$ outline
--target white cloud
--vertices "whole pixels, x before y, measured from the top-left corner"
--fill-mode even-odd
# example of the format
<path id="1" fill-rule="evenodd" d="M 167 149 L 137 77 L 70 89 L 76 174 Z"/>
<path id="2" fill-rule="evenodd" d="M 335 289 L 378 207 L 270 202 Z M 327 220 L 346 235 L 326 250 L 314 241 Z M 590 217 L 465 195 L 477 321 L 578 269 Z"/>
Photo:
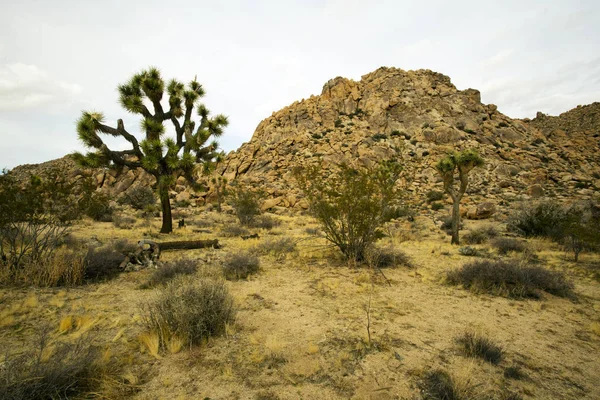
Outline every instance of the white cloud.
<path id="1" fill-rule="evenodd" d="M 0 111 L 21 110 L 50 105 L 56 108 L 69 103 L 82 91 L 79 85 L 58 80 L 52 77 L 45 71 L 34 65 L 29 65 L 21 63 L 14 63 L 0 66 Z"/>
<path id="2" fill-rule="evenodd" d="M 486 59 L 480 62 L 479 66 L 482 68 L 492 68 L 497 66 L 503 63 L 508 60 L 510 56 L 514 53 L 514 49 L 506 49 L 499 52 L 493 56 Z"/>

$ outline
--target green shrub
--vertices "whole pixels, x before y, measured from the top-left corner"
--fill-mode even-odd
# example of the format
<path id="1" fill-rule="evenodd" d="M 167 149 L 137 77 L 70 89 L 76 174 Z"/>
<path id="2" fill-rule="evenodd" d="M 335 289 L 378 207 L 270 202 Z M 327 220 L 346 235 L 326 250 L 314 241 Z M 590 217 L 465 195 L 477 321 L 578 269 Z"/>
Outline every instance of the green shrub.
<path id="1" fill-rule="evenodd" d="M 340 165 L 333 171 L 324 171 L 317 165 L 308 168 L 295 170 L 294 174 L 310 205 L 310 211 L 320 223 L 326 239 L 335 245 L 348 260 L 363 261 L 367 251 L 380 236 L 379 229 L 393 217 L 393 212 L 398 206 L 400 196 L 395 186 L 399 177 L 400 167 L 398 163 L 386 162 L 372 168 L 364 169 L 356 169 L 344 164 Z"/>
<path id="2" fill-rule="evenodd" d="M 227 254 L 223 264 L 223 271 L 226 279 L 231 280 L 245 279 L 250 275 L 257 273 L 260 267 L 259 258 L 245 251 L 239 251 L 241 252 Z"/>
<path id="3" fill-rule="evenodd" d="M 565 211 L 559 204 L 553 201 L 544 201 L 526 205 L 524 205 L 510 215 L 507 224 L 508 230 L 522 235 L 526 237 L 543 236 L 558 239 L 562 236 L 561 227 L 564 223 L 566 219 Z"/>
<path id="4" fill-rule="evenodd" d="M 234 209 L 239 222 L 243 225 L 249 226 L 261 212 L 260 209 L 260 194 L 254 191 L 247 189 L 238 186 L 230 192 L 230 202 Z"/>
<path id="5" fill-rule="evenodd" d="M 208 279 L 204 279 L 196 282 L 187 282 L 181 279 L 176 279 L 161 290 L 156 298 L 143 306 L 144 312 L 143 319 L 148 330 L 158 333 L 161 345 L 164 349 L 172 337 L 177 337 L 189 345 L 197 345 L 207 338 L 220 335 L 224 333 L 227 325 L 233 322 L 235 317 L 234 300 L 223 282 Z"/>
<path id="6" fill-rule="evenodd" d="M 479 260 L 447 273 L 447 281 L 451 284 L 460 285 L 475 292 L 480 292 L 515 298 L 539 298 L 541 290 L 557 296 L 566 297 L 573 297 L 573 285 L 566 280 L 565 276 L 561 273 L 547 270 L 541 267 L 535 266 L 522 265 L 514 261 L 501 261 Z"/>
<path id="7" fill-rule="evenodd" d="M 488 338 L 471 331 L 468 331 L 456 338 L 456 342 L 461 346 L 463 352 L 466 356 L 480 358 L 494 365 L 499 364 L 503 357 L 503 349 L 499 346 L 495 344 Z"/>
<path id="8" fill-rule="evenodd" d="M 429 203 L 437 201 L 443 200 L 444 196 L 444 193 L 440 191 L 432 190 L 428 192 L 427 192 L 426 196 Z"/>
<path id="9" fill-rule="evenodd" d="M 444 208 L 444 205 L 441 203 L 435 202 L 431 204 L 431 206 L 432 210 L 437 211 Z"/>
<path id="10" fill-rule="evenodd" d="M 96 221 L 103 222 L 111 222 L 114 210 L 110 205 L 110 200 L 108 196 L 102 193 L 98 192 L 94 192 L 88 197 L 83 197 L 81 200 L 80 205 L 84 214 L 89 217 Z"/>
<path id="11" fill-rule="evenodd" d="M 148 207 L 154 206 L 156 203 L 156 197 L 151 187 L 145 186 L 136 186 L 125 193 L 121 199 L 122 204 L 129 204 L 133 208 L 137 210 L 144 210 Z"/>

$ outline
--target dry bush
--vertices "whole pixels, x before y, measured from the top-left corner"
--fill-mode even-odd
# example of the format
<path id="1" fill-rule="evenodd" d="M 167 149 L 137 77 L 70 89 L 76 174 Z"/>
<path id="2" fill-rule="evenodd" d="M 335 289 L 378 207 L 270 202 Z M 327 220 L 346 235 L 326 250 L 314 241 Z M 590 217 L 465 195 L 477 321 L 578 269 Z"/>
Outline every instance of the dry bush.
<path id="1" fill-rule="evenodd" d="M 286 237 L 275 239 L 268 239 L 262 242 L 256 246 L 256 251 L 260 253 L 260 254 L 271 255 L 279 259 L 285 258 L 287 254 L 294 252 L 296 249 L 296 243 L 293 239 Z"/>
<path id="2" fill-rule="evenodd" d="M 134 225 L 136 222 L 136 218 L 122 214 L 113 214 L 112 219 L 114 226 L 120 229 L 132 229 Z"/>
<path id="3" fill-rule="evenodd" d="M 187 282 L 182 279 L 176 279 L 160 290 L 156 299 L 143 306 L 144 312 L 144 321 L 148 331 L 158 333 L 161 347 L 166 349 L 172 338 L 178 338 L 188 345 L 196 345 L 206 338 L 219 335 L 224 333 L 227 325 L 234 321 L 235 313 L 233 298 L 223 282 L 209 279 L 203 279 L 196 282 Z"/>
<path id="4" fill-rule="evenodd" d="M 164 285 L 173 280 L 175 277 L 183 275 L 192 275 L 198 270 L 197 262 L 189 259 L 179 259 L 177 260 L 164 263 L 156 270 L 154 272 L 145 286 L 146 287 L 155 287 L 160 285 Z"/>
<path id="5" fill-rule="evenodd" d="M 137 210 L 143 210 L 150 206 L 151 207 L 156 204 L 156 197 L 151 187 L 145 186 L 137 186 L 133 188 L 128 190 L 120 199 L 120 203 L 125 204 L 129 204 L 133 208 Z"/>
<path id="6" fill-rule="evenodd" d="M 85 256 L 80 252 L 69 250 L 63 247 L 54 252 L 50 257 L 37 263 L 30 263 L 25 265 L 17 272 L 16 281 L 25 284 L 29 284 L 40 287 L 75 286 L 82 284 L 85 273 Z"/>
<path id="7" fill-rule="evenodd" d="M 495 238 L 498 234 L 497 230 L 491 226 L 485 226 L 487 227 L 482 227 L 474 229 L 463 235 L 463 240 L 468 244 L 482 244 L 486 242 L 491 238 Z"/>
<path id="8" fill-rule="evenodd" d="M 245 235 L 249 235 L 249 230 L 243 226 L 236 224 L 228 224 L 221 227 L 221 232 L 223 236 L 228 237 L 237 237 Z"/>
<path id="9" fill-rule="evenodd" d="M 18 400 L 83 398 L 96 397 L 102 397 L 101 393 L 106 381 L 114 381 L 118 384 L 120 368 L 113 363 L 108 362 L 102 357 L 98 347 L 91 345 L 90 337 L 82 336 L 75 344 L 63 343 L 49 343 L 48 334 L 46 330 L 41 336 L 35 350 L 18 355 L 7 355 L 0 369 L 0 396 L 4 399 Z"/>
<path id="10" fill-rule="evenodd" d="M 249 275 L 257 273 L 260 267 L 259 258 L 245 251 L 241 251 L 237 253 L 231 253 L 227 255 L 223 263 L 223 272 L 226 279 L 229 280 L 246 279 Z"/>
<path id="11" fill-rule="evenodd" d="M 521 253 L 527 250 L 527 246 L 522 242 L 516 239 L 504 237 L 500 237 L 495 239 L 491 243 L 492 247 L 496 248 L 497 252 L 502 255 L 506 255 L 510 252 L 517 252 Z"/>
<path id="12" fill-rule="evenodd" d="M 508 261 L 501 261 L 481 260 L 467 264 L 460 268 L 447 273 L 447 281 L 451 284 L 460 285 L 475 292 L 480 292 L 515 298 L 539 298 L 541 290 L 557 296 L 568 297 L 573 297 L 573 284 L 567 281 L 564 275 L 560 272 L 550 271 L 538 266 L 523 265 L 512 260 Z"/>
<path id="13" fill-rule="evenodd" d="M 489 338 L 471 331 L 468 331 L 456 338 L 456 342 L 462 347 L 462 351 L 466 356 L 480 358 L 494 365 L 499 364 L 503 357 L 503 349 L 499 346 L 493 343 Z"/>
<path id="14" fill-rule="evenodd" d="M 260 215 L 255 218 L 254 219 L 251 225 L 256 228 L 264 229 L 266 230 L 270 230 L 281 225 L 281 221 L 269 215 Z"/>
<path id="15" fill-rule="evenodd" d="M 91 247 L 89 248 L 85 257 L 85 278 L 88 280 L 107 280 L 115 277 L 122 271 L 119 267 L 125 257 L 123 251 L 118 250 L 120 241 L 113 244 L 100 247 Z"/>
<path id="16" fill-rule="evenodd" d="M 370 261 L 370 264 L 379 268 L 387 268 L 401 266 L 412 268 L 413 264 L 411 258 L 404 252 L 391 246 L 381 248 L 375 248 L 369 253 L 368 257 Z"/>

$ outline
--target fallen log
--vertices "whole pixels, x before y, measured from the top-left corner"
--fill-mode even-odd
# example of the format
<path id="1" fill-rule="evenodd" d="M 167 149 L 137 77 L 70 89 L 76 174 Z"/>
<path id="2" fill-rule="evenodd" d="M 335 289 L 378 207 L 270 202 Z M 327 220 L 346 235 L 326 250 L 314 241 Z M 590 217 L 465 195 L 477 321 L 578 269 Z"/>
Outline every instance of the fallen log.
<path id="1" fill-rule="evenodd" d="M 173 241 L 169 242 L 157 243 L 161 251 L 172 250 L 185 250 L 205 248 L 213 248 L 217 249 L 222 248 L 217 239 L 212 240 L 203 240 L 181 241 Z"/>
<path id="2" fill-rule="evenodd" d="M 212 248 L 219 249 L 221 247 L 217 239 L 211 240 L 176 241 L 159 243 L 148 239 L 139 240 L 136 250 L 126 255 L 125 259 L 121 263 L 119 268 L 124 271 L 136 271 L 150 267 L 157 267 L 157 263 L 160 256 L 161 251 L 172 250 L 185 250 L 205 248 Z"/>

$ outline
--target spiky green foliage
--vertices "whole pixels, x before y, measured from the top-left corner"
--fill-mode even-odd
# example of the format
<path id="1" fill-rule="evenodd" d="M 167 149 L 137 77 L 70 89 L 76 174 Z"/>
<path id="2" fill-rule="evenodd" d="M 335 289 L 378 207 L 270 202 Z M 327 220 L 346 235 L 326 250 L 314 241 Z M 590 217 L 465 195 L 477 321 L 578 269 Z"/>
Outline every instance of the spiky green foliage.
<path id="1" fill-rule="evenodd" d="M 187 85 L 172 79 L 166 84 L 157 68 L 151 67 L 136 74 L 127 82 L 118 86 L 120 104 L 127 112 L 141 115 L 140 128 L 143 138 L 139 140 L 125 129 L 123 120 L 119 119 L 116 128 L 106 125 L 103 113 L 83 111 L 76 125 L 79 138 L 92 151 L 85 155 L 78 153 L 74 154 L 75 160 L 81 165 L 87 167 L 107 166 L 120 168 L 126 166 L 133 168 L 141 167 L 157 178 L 163 210 L 163 225 L 161 232 L 167 233 L 172 231 L 168 193 L 169 186 L 174 182 L 173 177 L 184 176 L 192 186 L 198 186 L 192 176 L 197 164 L 212 164 L 218 155 L 218 143 L 210 138 L 220 137 L 228 123 L 227 117 L 223 115 L 211 116 L 205 105 L 199 102 L 206 92 L 196 78 Z M 130 150 L 116 151 L 109 150 L 99 135 L 104 134 L 125 139 L 131 146 Z M 175 138 L 165 137 L 167 121 L 173 124 L 175 131 Z M 168 98 L 168 110 L 163 109 L 162 102 L 165 91 Z M 192 120 L 194 109 L 199 117 L 198 123 Z M 151 104 L 150 110 L 147 104 Z"/>

